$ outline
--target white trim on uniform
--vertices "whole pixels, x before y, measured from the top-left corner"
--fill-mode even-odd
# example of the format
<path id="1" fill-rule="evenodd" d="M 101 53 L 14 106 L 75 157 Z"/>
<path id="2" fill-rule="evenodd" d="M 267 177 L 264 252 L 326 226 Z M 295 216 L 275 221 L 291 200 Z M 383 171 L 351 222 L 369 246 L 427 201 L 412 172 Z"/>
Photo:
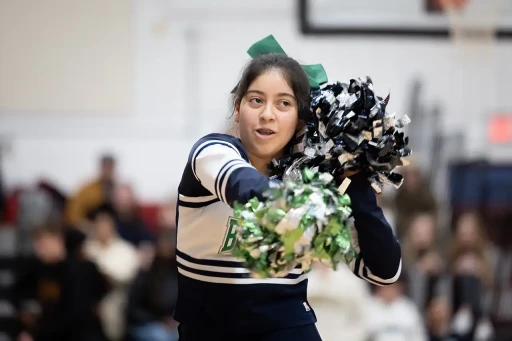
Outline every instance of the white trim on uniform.
<path id="1" fill-rule="evenodd" d="M 184 202 L 193 203 L 200 203 L 207 202 L 211 200 L 217 199 L 218 198 L 214 195 L 204 196 L 194 197 L 190 197 L 179 194 L 179 199 Z"/>
<path id="2" fill-rule="evenodd" d="M 365 266 L 364 259 L 360 256 L 353 259 L 347 264 L 351 271 L 356 275 L 362 279 L 371 283 L 378 286 L 383 286 L 392 284 L 397 281 L 401 273 L 402 265 L 402 260 L 400 260 L 399 266 L 396 274 L 391 278 L 387 279 L 381 278 L 373 274 L 370 269 Z M 358 239 L 358 235 L 357 231 L 354 226 L 351 226 L 351 237 L 352 244 L 358 254 L 360 250 Z M 356 263 L 359 258 L 359 266 L 356 270 Z M 366 268 L 366 277 L 364 274 Z"/>
<path id="3" fill-rule="evenodd" d="M 397 271 L 396 273 L 392 278 L 386 279 L 381 278 L 371 273 L 370 269 L 366 268 L 367 274 L 367 276 L 364 276 L 364 268 L 365 268 L 363 259 L 360 260 L 360 265 L 358 271 L 358 275 L 362 278 L 368 281 L 378 285 L 387 285 L 395 283 L 398 279 L 401 273 L 402 265 L 402 260 L 400 260 L 399 266 Z"/>
<path id="4" fill-rule="evenodd" d="M 216 266 L 197 264 L 186 260 L 177 255 L 176 256 L 177 262 L 185 266 L 198 270 L 217 272 L 226 273 L 247 273 L 251 272 L 248 269 L 239 267 L 220 266 Z"/>
<path id="5" fill-rule="evenodd" d="M 241 157 L 241 154 L 237 148 L 232 144 L 226 141 L 220 140 L 208 140 L 196 147 L 192 156 L 191 161 L 191 165 L 192 171 L 195 177 L 199 182 L 200 180 L 198 176 L 197 177 L 195 166 L 194 168 L 195 161 L 197 157 L 200 153 L 201 150 L 201 152 L 207 149 L 208 148 L 202 148 L 208 145 L 216 145 L 220 144 L 225 146 L 228 145 Z"/>
<path id="6" fill-rule="evenodd" d="M 193 269 L 207 271 L 225 273 L 251 273 L 247 268 L 239 267 L 235 267 L 227 265 L 225 266 L 218 266 L 199 264 L 192 262 L 188 261 L 184 259 L 178 255 L 176 255 L 177 262 L 183 265 Z M 303 272 L 301 268 L 297 268 L 290 271 L 290 274 L 300 274 Z"/>
<path id="7" fill-rule="evenodd" d="M 272 284 L 293 285 L 297 284 L 308 278 L 306 273 L 294 279 L 282 278 L 271 278 L 267 279 L 249 278 L 228 278 L 208 276 L 196 274 L 193 273 L 178 267 L 179 273 L 187 277 L 200 281 L 212 283 L 244 285 L 249 284 Z"/>
<path id="8" fill-rule="evenodd" d="M 227 183 L 228 185 L 229 178 L 233 171 L 240 168 L 255 168 L 252 166 L 244 160 L 239 161 L 241 162 L 234 162 L 226 168 L 223 172 L 218 175 L 219 179 L 218 184 L 217 182 L 219 197 L 220 195 L 220 200 L 227 203 L 226 198 L 226 192 L 225 194 Z M 222 185 L 220 179 L 223 175 L 224 177 L 223 181 L 222 179 Z"/>

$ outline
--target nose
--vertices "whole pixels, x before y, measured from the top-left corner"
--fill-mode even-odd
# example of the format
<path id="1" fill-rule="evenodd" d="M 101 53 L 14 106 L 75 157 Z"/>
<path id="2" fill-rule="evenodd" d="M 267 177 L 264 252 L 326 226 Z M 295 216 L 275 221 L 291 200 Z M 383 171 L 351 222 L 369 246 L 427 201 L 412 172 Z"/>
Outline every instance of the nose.
<path id="1" fill-rule="evenodd" d="M 260 119 L 267 121 L 272 121 L 276 119 L 275 114 L 273 109 L 273 105 L 271 103 L 267 103 L 260 115 Z"/>

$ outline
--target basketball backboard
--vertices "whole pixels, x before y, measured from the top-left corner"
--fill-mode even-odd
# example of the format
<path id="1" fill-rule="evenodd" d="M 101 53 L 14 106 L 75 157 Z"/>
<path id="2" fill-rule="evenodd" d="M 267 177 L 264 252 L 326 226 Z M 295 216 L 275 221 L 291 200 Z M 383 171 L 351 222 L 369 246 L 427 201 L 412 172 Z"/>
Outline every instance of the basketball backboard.
<path id="1" fill-rule="evenodd" d="M 448 38 L 452 30 L 449 16 L 442 9 L 442 5 L 446 0 L 299 0 L 299 15 L 303 34 L 326 35 L 357 35 L 426 37 Z M 494 20 L 496 38 L 502 39 L 507 38 L 512 40 L 512 1 L 508 0 L 448 0 L 466 10 L 478 12 L 479 6 L 488 8 L 492 13 L 489 18 L 479 19 L 479 21 Z"/>

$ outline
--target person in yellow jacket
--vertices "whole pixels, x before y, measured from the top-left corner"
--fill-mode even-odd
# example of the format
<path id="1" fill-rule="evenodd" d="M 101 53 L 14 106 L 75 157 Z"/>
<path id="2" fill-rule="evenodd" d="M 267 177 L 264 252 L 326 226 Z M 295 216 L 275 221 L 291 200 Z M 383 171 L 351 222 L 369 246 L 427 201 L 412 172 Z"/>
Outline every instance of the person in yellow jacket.
<path id="1" fill-rule="evenodd" d="M 87 221 L 87 215 L 102 204 L 111 202 L 112 192 L 114 187 L 115 167 L 115 158 L 109 155 L 105 155 L 100 160 L 100 173 L 98 178 L 82 186 L 70 199 L 66 207 L 66 222 L 73 227 L 80 228 L 84 228 Z"/>

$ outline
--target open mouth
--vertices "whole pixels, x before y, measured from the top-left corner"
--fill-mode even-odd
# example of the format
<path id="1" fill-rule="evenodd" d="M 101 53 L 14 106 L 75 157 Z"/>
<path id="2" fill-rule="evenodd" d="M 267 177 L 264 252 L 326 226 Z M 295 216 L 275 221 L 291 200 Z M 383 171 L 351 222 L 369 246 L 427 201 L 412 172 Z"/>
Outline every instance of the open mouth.
<path id="1" fill-rule="evenodd" d="M 257 133 L 263 136 L 270 136 L 275 134 L 276 133 L 272 130 L 268 129 L 256 129 Z"/>

